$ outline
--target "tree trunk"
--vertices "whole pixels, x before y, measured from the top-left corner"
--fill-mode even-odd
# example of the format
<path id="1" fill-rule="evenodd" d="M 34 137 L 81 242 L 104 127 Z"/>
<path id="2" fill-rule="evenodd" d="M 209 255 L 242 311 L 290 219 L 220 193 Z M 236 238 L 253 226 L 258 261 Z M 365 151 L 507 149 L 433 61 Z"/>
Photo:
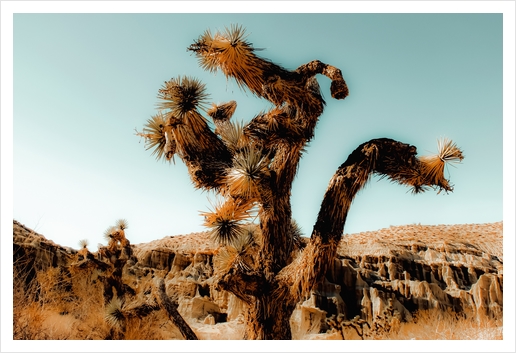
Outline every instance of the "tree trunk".
<path id="1" fill-rule="evenodd" d="M 291 253 L 292 247 L 292 240 L 289 233 L 291 222 L 291 208 L 289 195 L 278 195 L 276 194 L 269 204 L 264 204 L 259 214 L 260 218 L 260 225 L 263 241 L 263 246 L 259 260 L 265 276 L 269 281 L 286 265 Z"/>
<path id="2" fill-rule="evenodd" d="M 280 292 L 274 291 L 264 292 L 262 296 L 250 305 L 245 315 L 246 327 L 244 335 L 244 339 L 257 340 L 288 340 L 292 339 L 290 320 L 292 313 L 295 308 L 296 302 L 292 300 L 285 301 L 279 297 Z"/>

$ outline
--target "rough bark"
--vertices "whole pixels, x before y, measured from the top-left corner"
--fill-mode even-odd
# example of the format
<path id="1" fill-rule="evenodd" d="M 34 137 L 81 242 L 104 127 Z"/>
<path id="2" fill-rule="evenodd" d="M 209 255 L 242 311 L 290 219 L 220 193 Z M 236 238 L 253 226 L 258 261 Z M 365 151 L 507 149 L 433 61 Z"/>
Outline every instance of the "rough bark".
<path id="1" fill-rule="evenodd" d="M 290 340 L 292 337 L 290 325 L 290 318 L 295 307 L 296 303 L 289 301 L 281 301 L 280 298 L 274 296 L 272 291 L 264 291 L 253 303 L 249 308 L 245 316 L 246 322 L 246 327 L 244 335 L 244 339 L 255 340 Z"/>

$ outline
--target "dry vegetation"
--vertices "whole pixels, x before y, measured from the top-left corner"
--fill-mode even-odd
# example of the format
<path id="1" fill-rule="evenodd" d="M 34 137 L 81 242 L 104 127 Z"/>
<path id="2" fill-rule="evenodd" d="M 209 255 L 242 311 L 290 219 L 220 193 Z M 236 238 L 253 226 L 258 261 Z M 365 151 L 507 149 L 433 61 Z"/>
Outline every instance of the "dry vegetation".
<path id="1" fill-rule="evenodd" d="M 69 278 L 63 279 L 59 268 L 50 268 L 44 272 L 40 272 L 25 286 L 25 278 L 16 273 L 14 275 L 13 322 L 13 340 L 49 340 L 128 339 L 174 339 L 175 326 L 169 325 L 166 330 L 161 328 L 167 319 L 164 313 L 156 312 L 142 319 L 135 319 L 127 323 L 127 328 L 123 335 L 115 328 L 109 325 L 106 319 L 106 308 L 104 303 L 102 283 L 94 280 L 96 270 L 82 270 L 72 274 Z"/>
<path id="2" fill-rule="evenodd" d="M 488 317 L 476 318 L 450 311 L 444 312 L 438 309 L 420 310 L 413 314 L 413 320 L 409 322 L 401 322 L 398 318 L 396 312 L 387 310 L 371 325 L 367 324 L 364 320 L 357 319 L 346 321 L 333 317 L 328 320 L 332 331 L 327 335 L 327 339 L 364 340 L 503 340 L 503 321 L 494 319 Z"/>
<path id="3" fill-rule="evenodd" d="M 494 320 L 489 318 L 485 318 L 478 320 L 473 319 L 453 313 L 441 312 L 434 310 L 416 312 L 414 322 L 400 324 L 399 329 L 394 332 L 387 334 L 385 338 L 398 340 L 405 339 L 432 340 L 499 340 L 503 339 L 503 322 L 500 320 Z"/>
<path id="4" fill-rule="evenodd" d="M 183 339 L 182 335 L 169 318 L 164 310 L 151 310 L 143 315 L 136 310 L 143 302 L 144 293 L 152 290 L 153 285 L 151 273 L 142 277 L 131 302 L 118 304 L 122 314 L 119 322 L 109 315 L 109 302 L 106 303 L 101 277 L 106 274 L 96 268 L 80 266 L 77 260 L 82 252 L 68 249 L 72 265 L 65 270 L 61 266 L 35 270 L 35 263 L 18 259 L 13 265 L 13 340 L 88 340 L 124 339 L 129 340 L 154 340 Z M 410 322 L 400 322 L 397 311 L 389 307 L 370 325 L 361 319 L 346 320 L 342 317 L 332 317 L 328 319 L 326 333 L 310 333 L 296 339 L 395 340 L 503 340 L 503 320 L 455 313 L 450 311 L 445 312 L 435 309 L 414 312 Z M 339 247 L 339 251 L 355 254 L 382 252 L 382 243 L 388 240 L 401 248 L 411 247 L 419 241 L 437 246 L 446 240 L 446 246 L 458 249 L 466 243 L 479 250 L 503 258 L 501 236 L 503 224 L 501 222 L 487 225 L 433 226 L 411 226 L 393 227 L 375 232 L 368 232 L 345 236 Z M 205 232 L 183 236 L 170 237 L 134 246 L 135 255 L 145 250 L 163 248 L 189 252 L 199 248 L 201 253 L 215 254 L 214 245 Z M 37 243 L 45 239 L 36 233 L 21 235 L 18 228 L 14 235 L 17 241 L 24 235 L 26 242 Z M 203 329 L 198 322 L 192 327 L 197 331 Z"/>
<path id="5" fill-rule="evenodd" d="M 94 284 L 88 283 L 85 287 L 84 274 L 74 275 L 68 278 L 63 278 L 60 268 L 50 268 L 43 272 L 38 272 L 34 278 L 30 279 L 30 274 L 19 271 L 16 265 L 14 269 L 13 326 L 13 339 L 102 339 L 106 337 L 102 332 L 109 331 L 102 316 L 91 314 L 103 307 L 102 291 Z M 73 293 L 68 289 L 72 286 L 76 287 Z"/>
<path id="6" fill-rule="evenodd" d="M 41 268 L 31 255 L 27 256 L 19 255 L 24 252 L 19 249 L 15 252 L 15 261 L 13 265 L 13 340 L 98 340 L 115 339 L 138 340 L 182 339 L 181 333 L 170 321 L 165 310 L 150 310 L 146 312 L 138 312 L 134 315 L 127 314 L 141 303 L 136 299 L 126 303 L 120 301 L 122 316 L 115 321 L 109 311 L 110 303 L 116 300 L 116 289 L 114 295 L 114 299 L 106 303 L 104 284 L 102 278 L 108 275 L 107 271 L 91 266 L 85 266 L 81 260 L 84 248 L 78 251 L 69 251 L 69 266 L 62 266 Z M 23 227 L 14 227 L 14 235 L 18 240 L 25 236 L 26 242 L 54 244 L 36 233 L 21 234 L 29 230 Z M 147 285 L 136 292 L 134 298 L 140 298 L 145 290 L 150 290 Z"/>
<path id="7" fill-rule="evenodd" d="M 123 332 L 108 324 L 100 283 L 92 287 L 85 279 L 94 277 L 95 273 L 75 273 L 66 283 L 60 278 L 59 269 L 52 268 L 31 281 L 24 291 L 23 287 L 24 278 L 15 275 L 16 282 L 13 303 L 14 314 L 13 321 L 13 340 L 74 340 L 101 339 L 150 340 L 182 339 L 180 332 L 168 319 L 164 311 L 155 311 L 144 317 L 133 317 L 128 319 Z M 325 339 L 368 340 L 503 340 L 503 321 L 486 318 L 478 320 L 450 312 L 444 313 L 436 309 L 415 312 L 413 322 L 400 322 L 395 315 L 379 317 L 373 327 L 363 323 L 353 323 L 349 321 L 341 325 L 341 329 L 335 328 L 317 336 L 325 336 Z M 62 288 L 71 283 L 74 289 L 73 294 Z M 308 335 L 300 339 L 310 339 L 312 335 Z"/>

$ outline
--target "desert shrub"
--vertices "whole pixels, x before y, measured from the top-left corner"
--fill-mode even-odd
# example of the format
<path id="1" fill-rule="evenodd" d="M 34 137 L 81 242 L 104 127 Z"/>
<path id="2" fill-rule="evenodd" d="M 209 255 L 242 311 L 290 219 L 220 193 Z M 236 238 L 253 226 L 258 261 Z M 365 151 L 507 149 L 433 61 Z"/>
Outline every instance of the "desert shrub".
<path id="1" fill-rule="evenodd" d="M 468 315 L 454 312 L 450 310 L 444 311 L 434 307 L 434 309 L 415 311 L 412 322 L 401 322 L 396 319 L 396 315 L 381 315 L 371 324 L 357 318 L 350 320 L 334 317 L 330 318 L 329 326 L 338 331 L 347 340 L 363 339 L 368 340 L 503 340 L 503 320 L 495 320 L 491 318 Z"/>
<path id="2" fill-rule="evenodd" d="M 437 309 L 432 309 L 428 310 L 421 310 L 415 313 L 413 322 L 401 324 L 399 332 L 386 338 L 389 339 L 406 339 L 429 340 L 503 340 L 503 334 L 502 330 L 503 324 L 503 320 L 495 320 L 487 317 L 468 315 L 467 314 L 454 312 L 450 310 L 444 311 Z"/>
<path id="3" fill-rule="evenodd" d="M 35 272 L 36 275 L 29 278 L 26 270 L 24 275 L 15 265 L 14 270 L 13 293 L 13 339 L 103 339 L 107 333 L 107 327 L 102 317 L 103 305 L 102 289 L 101 284 L 98 280 L 94 279 L 97 275 L 95 269 L 82 269 L 51 267 L 46 270 Z"/>

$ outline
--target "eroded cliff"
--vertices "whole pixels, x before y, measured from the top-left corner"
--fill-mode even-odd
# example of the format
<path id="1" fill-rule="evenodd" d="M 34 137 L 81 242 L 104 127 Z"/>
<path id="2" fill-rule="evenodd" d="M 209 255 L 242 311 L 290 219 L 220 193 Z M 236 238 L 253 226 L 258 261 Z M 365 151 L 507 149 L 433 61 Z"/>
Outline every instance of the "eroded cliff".
<path id="1" fill-rule="evenodd" d="M 336 335 L 332 327 L 338 322 L 373 327 L 376 321 L 385 320 L 386 313 L 400 322 L 410 321 L 415 312 L 422 309 L 434 309 L 459 313 L 473 317 L 488 317 L 502 320 L 503 311 L 503 223 L 481 224 L 425 226 L 417 225 L 387 228 L 379 231 L 345 235 L 339 245 L 338 254 L 323 283 L 313 290 L 310 297 L 299 303 L 292 316 L 291 323 L 294 338 L 317 338 Z M 243 332 L 243 315 L 246 305 L 233 295 L 218 288 L 214 261 L 219 250 L 206 233 L 172 236 L 142 244 L 128 244 L 115 252 L 101 247 L 96 252 L 61 247 L 14 220 L 13 231 L 14 291 L 34 300 L 50 297 L 64 302 L 55 306 L 58 311 L 52 320 L 65 320 L 78 330 L 87 331 L 87 320 L 75 313 L 71 302 L 88 299 L 92 303 L 87 315 L 97 315 L 96 333 L 88 338 L 130 338 L 127 327 L 123 327 L 123 336 L 115 328 L 154 314 L 154 321 L 162 320 L 159 334 L 154 331 L 152 338 L 181 339 L 181 334 L 159 307 L 157 284 L 163 278 L 166 293 L 177 306 L 179 312 L 200 339 L 241 339 Z M 121 296 L 125 299 L 117 305 L 122 317 L 111 321 L 107 312 Z M 38 282 L 36 297 L 27 295 L 35 278 Z M 58 277 L 54 285 L 44 285 L 49 276 Z M 78 332 L 72 338 L 83 339 L 85 334 Z"/>

